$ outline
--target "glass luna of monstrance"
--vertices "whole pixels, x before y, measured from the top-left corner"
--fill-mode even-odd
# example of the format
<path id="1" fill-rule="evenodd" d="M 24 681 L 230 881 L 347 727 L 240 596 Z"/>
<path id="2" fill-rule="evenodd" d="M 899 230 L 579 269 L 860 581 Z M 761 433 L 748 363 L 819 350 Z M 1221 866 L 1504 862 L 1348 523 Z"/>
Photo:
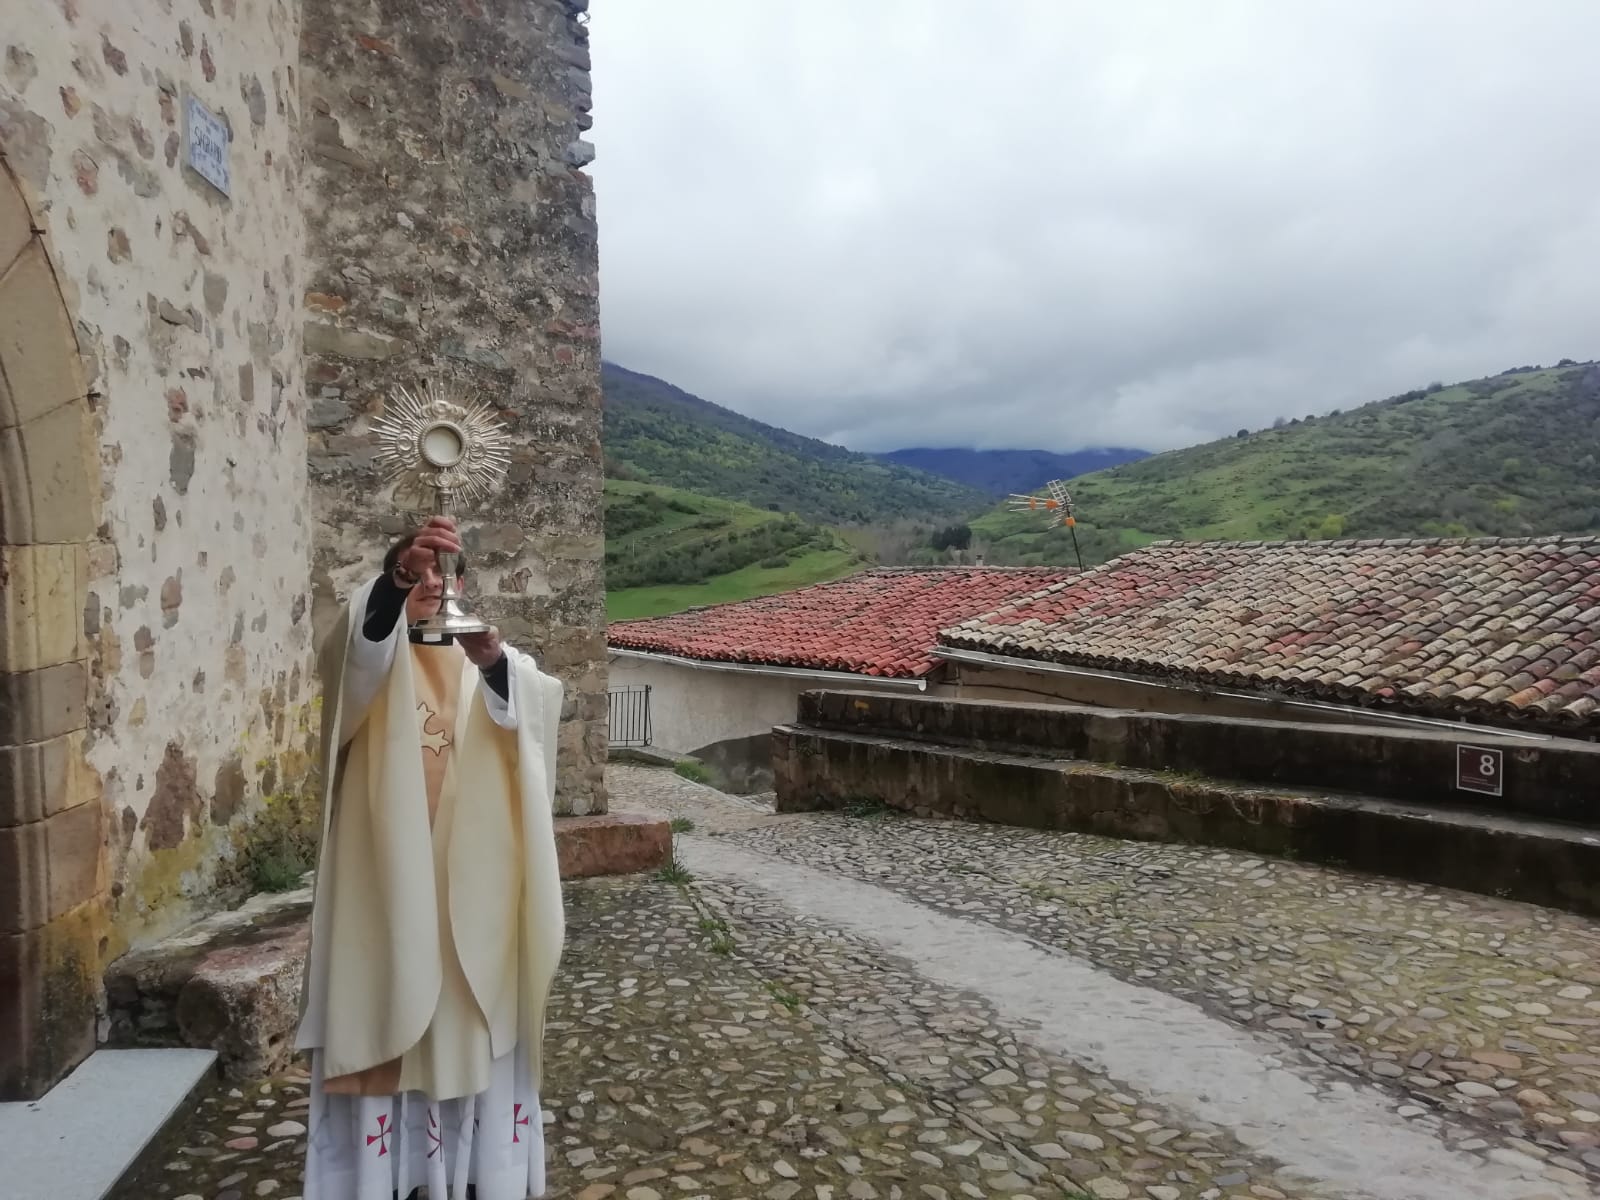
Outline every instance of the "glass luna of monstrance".
<path id="1" fill-rule="evenodd" d="M 509 464 L 509 434 L 490 406 L 480 400 L 460 400 L 446 393 L 437 381 L 430 381 L 421 395 L 401 387 L 372 428 L 379 441 L 375 463 L 395 488 L 395 501 L 414 511 L 426 511 L 455 518 L 459 505 L 486 498 L 505 477 Z M 414 639 L 432 643 L 450 643 L 457 635 L 487 632 L 491 626 L 467 609 L 457 576 L 457 555 L 438 554 L 443 589 L 438 612 L 409 626 Z"/>

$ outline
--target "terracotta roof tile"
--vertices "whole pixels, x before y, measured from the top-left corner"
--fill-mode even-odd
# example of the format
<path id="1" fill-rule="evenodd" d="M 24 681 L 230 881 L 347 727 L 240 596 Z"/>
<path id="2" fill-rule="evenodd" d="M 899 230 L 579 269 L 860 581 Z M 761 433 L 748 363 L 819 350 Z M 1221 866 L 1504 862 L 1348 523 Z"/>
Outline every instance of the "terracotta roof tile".
<path id="1" fill-rule="evenodd" d="M 1497 719 L 1537 716 L 1600 731 L 1600 536 L 1295 542 L 1160 543 L 1043 588 L 1035 594 L 944 631 L 940 643 L 952 647 L 1229 686 L 1266 686 L 1281 693 L 1444 715 Z"/>
<path id="2" fill-rule="evenodd" d="M 938 663 L 930 654 L 941 629 L 985 612 L 992 612 L 1069 577 L 1061 568 L 1018 568 L 954 567 L 919 569 L 879 569 L 769 597 L 692 610 L 666 617 L 615 623 L 608 630 L 608 645 L 706 660 L 841 671 L 880 677 L 915 678 L 928 674 Z"/>

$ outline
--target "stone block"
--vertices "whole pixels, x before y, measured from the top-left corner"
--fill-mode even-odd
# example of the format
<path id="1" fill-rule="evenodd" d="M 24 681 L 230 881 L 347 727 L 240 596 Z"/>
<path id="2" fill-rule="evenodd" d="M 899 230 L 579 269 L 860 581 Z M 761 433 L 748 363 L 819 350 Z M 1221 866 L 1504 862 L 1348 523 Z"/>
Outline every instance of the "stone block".
<path id="1" fill-rule="evenodd" d="M 93 897 L 98 890 L 103 839 L 103 809 L 96 803 L 83 803 L 38 822 L 0 829 L 0 933 L 21 933 L 44 925 Z"/>
<path id="2" fill-rule="evenodd" d="M 10 412 L 0 412 L 0 425 L 23 424 L 87 394 L 76 339 L 41 239 L 32 239 L 0 278 L 0 366 L 9 384 Z"/>
<path id="3" fill-rule="evenodd" d="M 0 275 L 6 271 L 27 246 L 32 237 L 32 220 L 20 191 L 10 180 L 0 178 Z"/>
<path id="4" fill-rule="evenodd" d="M 43 1094 L 94 1049 L 96 976 L 98 936 L 104 918 L 98 898 L 40 928 L 21 934 L 0 934 L 0 1101 L 33 1099 Z"/>
<path id="5" fill-rule="evenodd" d="M 41 742 L 0 747 L 0 828 L 40 821 L 49 815 L 93 797 L 88 785 L 93 776 L 83 761 L 83 734 L 75 732 Z"/>
<path id="6" fill-rule="evenodd" d="M 668 822 L 637 814 L 608 814 L 588 816 L 556 817 L 555 827 L 560 873 L 563 879 L 629 874 L 653 870 L 665 864 L 671 857 L 671 834 Z"/>
<path id="7" fill-rule="evenodd" d="M 307 354 L 328 354 L 349 358 L 383 360 L 405 353 L 408 348 L 407 342 L 355 329 L 343 328 L 322 322 L 306 321 L 304 328 L 304 347 Z"/>
<path id="8" fill-rule="evenodd" d="M 236 1081 L 253 1079 L 283 1069 L 292 1055 L 293 1034 L 298 1022 L 298 998 L 309 942 L 310 889 L 253 897 L 238 909 L 213 915 L 165 939 L 115 960 L 105 972 L 105 990 L 112 1045 L 179 1045 L 216 1050 L 223 1077 Z"/>
<path id="9" fill-rule="evenodd" d="M 87 676 L 82 663 L 73 662 L 27 672 L 0 674 L 0 745 L 15 745 L 52 739 L 84 727 L 87 696 Z"/>
<path id="10" fill-rule="evenodd" d="M 82 626 L 83 593 L 87 587 L 88 549 L 83 543 L 46 543 L 17 546 L 0 544 L 0 578 L 6 581 L 0 600 L 0 671 L 28 671 L 84 657 Z"/>
<path id="11" fill-rule="evenodd" d="M 21 425 L 0 425 L 0 544 L 53 543 L 87 541 L 94 534 L 96 501 L 100 488 L 99 472 L 90 436 L 88 405 L 81 402 L 62 405 Z"/>

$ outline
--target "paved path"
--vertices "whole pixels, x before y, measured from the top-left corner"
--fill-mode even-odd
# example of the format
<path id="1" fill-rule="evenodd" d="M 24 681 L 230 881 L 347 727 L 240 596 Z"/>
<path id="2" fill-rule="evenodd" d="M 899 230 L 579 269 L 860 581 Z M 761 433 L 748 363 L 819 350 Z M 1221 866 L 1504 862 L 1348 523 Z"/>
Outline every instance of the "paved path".
<path id="1" fill-rule="evenodd" d="M 547 1131 L 553 1196 L 600 1200 L 871 1200 L 1091 1196 L 1107 1199 L 1587 1197 L 1600 1188 L 1600 923 L 1519 905 L 1216 851 L 857 814 L 789 817 L 650 768 L 617 766 L 609 772 L 615 807 L 685 818 L 678 856 L 695 880 L 599 880 L 568 885 L 569 945 L 550 1018 Z M 212 1097 L 122 1197 L 297 1197 L 304 1081 L 293 1075 Z"/>

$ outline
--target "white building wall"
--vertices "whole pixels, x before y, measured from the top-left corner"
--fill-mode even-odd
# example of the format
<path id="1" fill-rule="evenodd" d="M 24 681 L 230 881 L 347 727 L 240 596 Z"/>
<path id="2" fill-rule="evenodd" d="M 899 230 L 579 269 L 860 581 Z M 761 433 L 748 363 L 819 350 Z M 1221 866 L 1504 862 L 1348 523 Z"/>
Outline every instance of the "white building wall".
<path id="1" fill-rule="evenodd" d="M 659 749 L 687 755 L 716 744 L 766 733 L 776 725 L 794 722 L 801 692 L 827 688 L 905 691 L 905 687 L 891 688 L 866 677 L 836 682 L 813 677 L 736 671 L 683 665 L 667 661 L 612 654 L 609 666 L 609 687 L 647 684 L 651 686 L 652 744 Z"/>

